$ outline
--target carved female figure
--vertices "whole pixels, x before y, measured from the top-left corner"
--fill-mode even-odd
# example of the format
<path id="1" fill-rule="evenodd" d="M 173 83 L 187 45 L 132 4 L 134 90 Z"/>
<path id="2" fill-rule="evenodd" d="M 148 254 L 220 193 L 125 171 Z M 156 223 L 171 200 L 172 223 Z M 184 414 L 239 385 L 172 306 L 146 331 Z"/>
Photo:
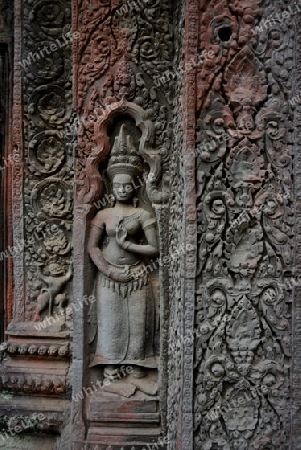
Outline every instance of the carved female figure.
<path id="1" fill-rule="evenodd" d="M 101 364 L 107 364 L 112 365 L 125 362 L 134 364 L 138 366 L 154 367 L 153 341 L 154 331 L 154 306 L 147 274 L 144 268 L 143 259 L 158 256 L 158 246 L 156 230 L 156 219 L 153 213 L 143 208 L 134 206 L 134 200 L 138 177 L 142 176 L 142 164 L 130 139 L 122 125 L 119 135 L 115 140 L 107 170 L 116 202 L 114 206 L 100 211 L 93 220 L 88 245 L 88 252 L 98 271 L 95 282 L 95 296 L 97 300 L 97 325 L 98 329 L 97 346 L 92 365 Z"/>

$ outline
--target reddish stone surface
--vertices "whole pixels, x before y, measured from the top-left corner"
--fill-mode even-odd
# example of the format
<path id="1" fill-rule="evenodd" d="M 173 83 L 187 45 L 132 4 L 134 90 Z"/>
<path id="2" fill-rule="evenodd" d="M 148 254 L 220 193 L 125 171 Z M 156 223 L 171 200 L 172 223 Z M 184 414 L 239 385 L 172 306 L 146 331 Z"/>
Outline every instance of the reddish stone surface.
<path id="1" fill-rule="evenodd" d="M 14 160 L 3 169 L 2 188 L 4 243 L 21 249 L 4 261 L 3 290 L 5 341 L 1 346 L 0 378 L 1 382 L 0 423 L 6 430 L 36 412 L 46 417 L 31 429 L 32 433 L 61 434 L 59 449 L 134 450 L 154 445 L 179 449 L 231 448 L 300 448 L 300 315 L 298 299 L 301 246 L 299 228 L 300 136 L 299 59 L 299 15 L 279 0 L 265 3 L 229 0 L 141 3 L 101 0 L 27 0 L 14 2 L 14 18 L 8 1 L 0 0 L 0 57 L 5 58 L 6 46 L 9 75 L 1 75 L 10 94 L 4 102 L 6 114 L 0 126 L 5 138 L 2 157 Z M 154 304 L 155 332 L 145 331 L 145 344 L 156 349 L 148 359 L 140 347 L 139 356 L 121 359 L 102 354 L 123 346 L 124 342 L 110 345 L 111 328 L 101 343 L 101 327 L 119 315 L 110 311 L 101 321 L 96 309 L 104 301 L 93 287 L 98 278 L 105 284 L 107 301 L 131 301 L 135 292 L 148 293 Z M 141 182 L 127 201 L 114 198 L 114 177 L 107 172 L 117 160 L 124 167 L 118 174 L 129 176 L 128 165 L 139 167 Z M 148 248 L 141 261 L 152 269 L 137 281 L 123 279 L 132 276 L 137 262 L 129 252 Z M 102 260 L 108 238 L 117 242 L 120 262 Z M 147 319 L 139 312 L 143 326 L 129 337 L 141 343 Z M 124 361 L 137 371 L 119 380 Z M 126 223 L 125 207 L 131 211 L 137 206 L 130 225 Z M 160 255 L 159 259 L 146 258 L 151 246 Z M 91 223 L 101 226 L 94 244 Z M 131 331 L 120 321 L 119 334 Z M 158 243 L 150 229 L 156 224 Z M 12 45 L 12 18 L 15 32 Z M 112 225 L 119 213 L 119 224 Z M 270 20 L 278 14 L 281 20 Z"/>

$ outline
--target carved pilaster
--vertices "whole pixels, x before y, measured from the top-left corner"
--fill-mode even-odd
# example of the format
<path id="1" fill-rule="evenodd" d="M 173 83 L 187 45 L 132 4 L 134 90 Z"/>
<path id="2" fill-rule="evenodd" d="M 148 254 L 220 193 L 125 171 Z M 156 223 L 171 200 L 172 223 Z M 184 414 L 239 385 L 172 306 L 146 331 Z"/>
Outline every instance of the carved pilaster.
<path id="1" fill-rule="evenodd" d="M 293 147 L 291 98 L 293 86 L 287 74 L 292 66 L 292 31 L 286 24 L 269 23 L 260 30 L 260 23 L 272 13 L 281 10 L 281 3 L 265 5 L 257 3 L 252 6 L 221 2 L 203 2 L 199 52 L 206 52 L 207 58 L 198 68 L 197 152 L 198 263 L 195 324 L 195 351 L 194 448 L 258 448 L 267 444 L 272 448 L 288 448 L 291 422 L 289 403 L 292 395 L 289 376 L 292 360 L 291 334 L 293 265 L 293 187 L 291 178 Z"/>
<path id="2" fill-rule="evenodd" d="M 26 417 L 33 406 L 39 412 L 43 407 L 39 397 L 49 398 L 48 420 L 55 409 L 61 420 L 54 420 L 53 427 L 58 432 L 62 425 L 62 413 L 66 408 L 70 387 L 69 373 L 70 367 L 70 339 L 72 335 L 72 301 L 70 283 L 72 272 L 71 238 L 73 199 L 72 191 L 73 165 L 72 131 L 71 62 L 70 4 L 66 1 L 37 1 L 14 2 L 14 27 L 15 31 L 14 48 L 14 74 L 12 124 L 13 145 L 8 160 L 13 179 L 12 186 L 12 220 L 10 224 L 13 240 L 5 250 L 5 258 L 13 262 L 14 278 L 13 288 L 14 300 L 12 319 L 6 331 L 6 341 L 1 346 L 1 390 L 23 396 L 22 411 Z M 15 415 L 15 407 L 11 404 L 10 414 Z M 58 398 L 56 405 L 50 401 L 50 397 Z"/>
<path id="3" fill-rule="evenodd" d="M 293 317 L 292 324 L 292 400 L 292 436 L 293 448 L 298 448 L 301 444 L 301 423 L 300 419 L 301 397 L 301 393 L 299 388 L 301 381 L 301 369 L 300 365 L 301 357 L 300 329 L 301 325 L 300 290 L 301 285 L 300 281 L 301 267 L 300 250 L 301 252 L 301 230 L 300 226 L 301 212 L 301 199 L 300 195 L 301 181 L 301 162 L 299 149 L 301 145 L 300 135 L 301 119 L 301 109 L 299 101 L 292 101 L 296 106 L 294 110 L 294 142 L 295 140 L 294 163 L 295 201 L 295 224 L 294 229 L 295 233 L 294 260 L 294 283 L 290 283 L 291 287 L 294 287 L 293 292 L 293 296 L 292 313 Z M 300 57 L 296 56 L 295 83 L 292 84 L 294 94 L 293 99 L 298 97 L 301 88 L 300 77 Z M 301 37 L 299 32 L 296 37 L 296 55 L 298 55 L 301 43 Z M 300 11 L 296 16 L 295 25 L 296 23 L 296 30 L 300 30 L 301 20 Z"/>

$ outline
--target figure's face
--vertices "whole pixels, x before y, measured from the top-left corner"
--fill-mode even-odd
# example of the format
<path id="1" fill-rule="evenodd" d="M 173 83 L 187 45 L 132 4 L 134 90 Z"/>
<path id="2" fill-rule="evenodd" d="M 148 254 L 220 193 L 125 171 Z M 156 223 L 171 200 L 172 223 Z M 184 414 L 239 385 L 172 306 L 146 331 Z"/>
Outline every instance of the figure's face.
<path id="1" fill-rule="evenodd" d="M 113 192 L 116 199 L 118 201 L 122 203 L 129 203 L 133 197 L 135 193 L 134 185 L 134 181 L 132 176 L 128 174 L 116 174 L 113 179 Z"/>

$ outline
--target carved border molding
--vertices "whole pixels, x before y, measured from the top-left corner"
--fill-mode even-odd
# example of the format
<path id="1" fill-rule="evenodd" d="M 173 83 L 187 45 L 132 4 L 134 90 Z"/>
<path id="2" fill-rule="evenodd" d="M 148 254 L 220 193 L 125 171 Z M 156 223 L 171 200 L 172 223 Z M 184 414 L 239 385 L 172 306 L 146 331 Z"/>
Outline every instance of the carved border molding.
<path id="1" fill-rule="evenodd" d="M 301 313 L 301 291 L 300 280 L 293 290 L 293 323 L 292 334 L 293 338 L 292 345 L 292 375 L 291 379 L 292 385 L 292 448 L 296 450 L 301 447 L 301 416 L 300 412 L 301 408 Z M 301 147 L 301 107 L 298 103 L 294 112 L 295 140 L 295 152 L 294 171 L 295 193 L 295 254 L 294 258 L 295 274 L 294 272 L 295 279 L 299 280 L 301 273 L 301 230 L 300 226 L 301 220 L 301 155 L 300 151 Z M 294 91 L 298 96 L 301 91 L 301 61 L 300 57 L 301 45 L 301 14 L 296 14 L 295 24 L 296 48 L 295 46 L 296 59 L 295 57 L 296 65 Z"/>
<path id="2" fill-rule="evenodd" d="M 186 251 L 182 261 L 184 277 L 183 298 L 183 335 L 184 339 L 182 343 L 183 349 L 183 378 L 181 432 L 181 448 L 193 448 L 193 374 L 194 344 L 193 339 L 184 340 L 186 336 L 193 336 L 195 299 L 195 286 L 197 242 L 196 196 L 195 172 L 196 168 L 195 151 L 195 130 L 197 90 L 196 83 L 196 68 L 191 62 L 196 60 L 198 52 L 199 16 L 199 6 L 197 0 L 187 0 L 185 7 L 184 54 L 183 65 L 184 72 L 182 97 L 183 137 L 182 153 L 184 169 L 184 215 L 185 219 L 184 228 L 184 239 Z"/>
<path id="3" fill-rule="evenodd" d="M 2 251 L 9 245 L 12 245 L 12 204 L 11 200 L 12 194 L 12 170 L 11 166 L 8 162 L 12 156 L 12 139 L 13 127 L 11 127 L 12 120 L 13 98 L 13 37 L 14 5 L 7 0 L 2 0 L 0 4 L 0 35 L 2 75 L 1 103 L 5 106 L 4 116 L 1 117 L 4 135 L 4 148 L 0 150 L 2 151 L 1 170 L 1 227 L 2 231 L 1 242 Z M 13 303 L 13 267 L 12 258 L 7 258 L 1 261 L 2 293 L 1 298 L 2 308 L 5 312 L 1 319 L 2 322 L 0 328 L 2 338 L 4 329 L 5 330 L 12 317 Z"/>

